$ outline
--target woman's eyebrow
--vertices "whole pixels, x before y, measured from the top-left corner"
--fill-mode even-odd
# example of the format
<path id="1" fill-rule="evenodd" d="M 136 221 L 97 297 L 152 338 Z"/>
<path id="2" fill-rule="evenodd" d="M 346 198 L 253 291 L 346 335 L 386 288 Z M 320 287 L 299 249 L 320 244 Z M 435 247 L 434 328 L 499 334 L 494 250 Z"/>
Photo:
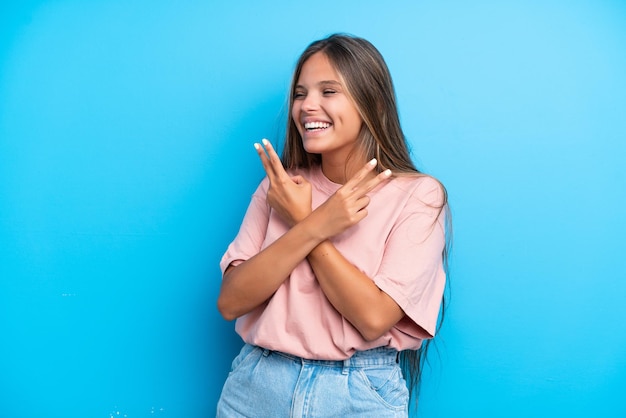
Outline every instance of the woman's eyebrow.
<path id="1" fill-rule="evenodd" d="M 336 86 L 340 87 L 342 86 L 340 82 L 335 80 L 323 80 L 316 83 L 317 86 Z M 300 84 L 296 84 L 295 88 L 299 88 L 306 89 L 305 85 Z"/>
<path id="2" fill-rule="evenodd" d="M 318 83 L 318 85 L 332 85 L 341 86 L 341 84 L 339 81 L 333 80 L 323 80 Z"/>

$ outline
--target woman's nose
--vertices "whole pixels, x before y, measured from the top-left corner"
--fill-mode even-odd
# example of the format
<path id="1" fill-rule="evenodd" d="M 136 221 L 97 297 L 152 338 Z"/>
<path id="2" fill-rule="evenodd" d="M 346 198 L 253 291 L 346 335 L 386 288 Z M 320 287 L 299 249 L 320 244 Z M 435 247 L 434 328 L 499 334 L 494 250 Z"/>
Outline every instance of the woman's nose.
<path id="1" fill-rule="evenodd" d="M 316 94 L 310 93 L 308 94 L 307 94 L 303 101 L 302 105 L 302 109 L 306 111 L 310 111 L 315 110 L 319 107 L 319 99 L 318 99 Z"/>

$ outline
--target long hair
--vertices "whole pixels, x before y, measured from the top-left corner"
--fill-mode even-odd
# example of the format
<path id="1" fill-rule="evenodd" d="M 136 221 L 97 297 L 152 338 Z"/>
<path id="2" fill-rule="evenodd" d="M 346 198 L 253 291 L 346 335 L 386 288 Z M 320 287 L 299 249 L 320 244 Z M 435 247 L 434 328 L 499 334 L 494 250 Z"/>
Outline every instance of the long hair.
<path id="1" fill-rule="evenodd" d="M 291 83 L 288 110 L 292 109 L 294 100 L 295 90 L 304 63 L 313 55 L 319 52 L 324 53 L 341 78 L 347 94 L 354 103 L 363 121 L 358 140 L 358 157 L 366 161 L 376 157 L 378 172 L 391 168 L 393 175 L 425 175 L 416 168 L 411 159 L 405 136 L 401 128 L 396 101 L 395 91 L 389 70 L 384 59 L 378 50 L 368 41 L 362 38 L 344 34 L 333 34 L 326 38 L 315 41 L 309 45 L 301 55 L 296 65 Z M 285 143 L 282 155 L 283 165 L 287 168 L 307 168 L 321 164 L 321 155 L 308 153 L 304 148 L 302 139 L 293 119 L 288 116 Z M 418 393 L 422 372 L 427 360 L 426 356 L 431 340 L 425 340 L 419 350 L 406 350 L 400 353 L 400 363 L 411 394 Z M 445 211 L 446 243 L 442 255 L 447 273 L 447 256 L 449 249 L 449 212 L 447 208 L 447 194 L 444 186 L 440 184 L 443 198 L 438 207 L 441 211 Z M 442 312 L 439 317 L 437 331 L 441 327 L 446 301 L 445 295 L 442 302 Z"/>

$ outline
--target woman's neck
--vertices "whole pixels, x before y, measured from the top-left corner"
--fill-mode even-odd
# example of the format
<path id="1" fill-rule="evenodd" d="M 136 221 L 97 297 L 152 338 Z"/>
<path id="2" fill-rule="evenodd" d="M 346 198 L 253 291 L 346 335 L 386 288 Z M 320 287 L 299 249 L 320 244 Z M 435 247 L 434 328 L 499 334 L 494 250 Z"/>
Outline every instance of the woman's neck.
<path id="1" fill-rule="evenodd" d="M 366 163 L 365 158 L 359 158 L 356 154 L 349 158 L 345 158 L 340 160 L 336 160 L 331 158 L 326 158 L 322 155 L 321 169 L 325 177 L 331 181 L 338 184 L 344 184 L 358 172 Z"/>

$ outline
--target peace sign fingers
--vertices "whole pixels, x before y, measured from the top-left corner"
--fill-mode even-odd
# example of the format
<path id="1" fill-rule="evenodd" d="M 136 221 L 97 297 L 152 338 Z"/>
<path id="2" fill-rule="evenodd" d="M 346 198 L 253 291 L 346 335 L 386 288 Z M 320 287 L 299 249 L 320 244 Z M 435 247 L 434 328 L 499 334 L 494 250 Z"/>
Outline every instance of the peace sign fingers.
<path id="1" fill-rule="evenodd" d="M 279 157 L 269 141 L 267 139 L 263 139 L 261 144 L 255 142 L 254 146 L 260 158 L 265 171 L 271 183 L 282 180 L 283 181 L 288 180 L 289 176 L 285 170 Z"/>
<path id="2" fill-rule="evenodd" d="M 362 196 L 368 193 L 391 176 L 391 170 L 386 170 L 380 173 L 376 176 L 372 178 L 368 178 L 368 174 L 377 166 L 377 159 L 372 159 L 351 178 L 346 183 L 344 187 L 357 195 Z"/>

